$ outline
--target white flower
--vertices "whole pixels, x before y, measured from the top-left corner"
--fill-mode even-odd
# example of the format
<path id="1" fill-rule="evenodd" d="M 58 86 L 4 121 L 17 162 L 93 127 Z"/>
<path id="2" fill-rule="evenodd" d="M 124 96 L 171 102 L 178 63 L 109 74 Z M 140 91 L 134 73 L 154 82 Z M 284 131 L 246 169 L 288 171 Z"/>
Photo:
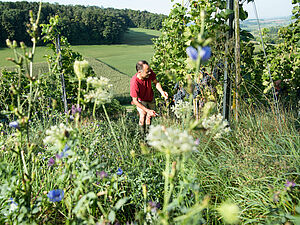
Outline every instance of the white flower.
<path id="1" fill-rule="evenodd" d="M 231 131 L 231 129 L 227 126 L 229 125 L 227 121 L 223 119 L 222 115 L 220 114 L 216 115 L 212 115 L 211 117 L 203 119 L 202 123 L 203 129 L 204 127 L 206 129 L 206 133 L 207 135 L 212 134 L 214 134 L 214 138 L 221 138 L 222 136 L 223 135 Z"/>
<path id="2" fill-rule="evenodd" d="M 68 128 L 62 123 L 58 126 L 53 126 L 49 129 L 46 131 L 46 135 L 47 135 L 44 140 L 43 140 L 45 144 L 51 144 L 58 147 L 58 149 L 63 149 L 65 146 L 66 142 L 69 137 L 70 133 L 72 130 L 72 128 Z"/>
<path id="3" fill-rule="evenodd" d="M 156 126 L 150 126 L 149 134 L 147 136 L 148 143 L 159 151 L 167 153 L 175 154 L 179 154 L 185 152 L 196 151 L 196 145 L 194 139 L 193 141 L 193 137 L 188 134 L 187 131 L 182 131 L 178 129 L 174 128 L 166 128 L 160 125 Z"/>
<path id="4" fill-rule="evenodd" d="M 96 102 L 96 104 L 103 104 L 111 102 L 111 100 L 113 97 L 112 89 L 112 85 L 110 84 L 109 83 L 109 79 L 108 79 L 104 77 L 97 78 L 99 77 L 88 77 L 87 79 L 87 83 L 92 85 L 92 86 L 94 89 L 95 90 L 91 90 L 88 94 L 84 95 L 85 99 L 88 101 L 92 102 Z"/>
<path id="5" fill-rule="evenodd" d="M 193 107 L 191 103 L 187 101 L 179 100 L 176 104 L 176 105 L 171 108 L 177 118 L 186 118 L 190 116 L 193 110 Z"/>

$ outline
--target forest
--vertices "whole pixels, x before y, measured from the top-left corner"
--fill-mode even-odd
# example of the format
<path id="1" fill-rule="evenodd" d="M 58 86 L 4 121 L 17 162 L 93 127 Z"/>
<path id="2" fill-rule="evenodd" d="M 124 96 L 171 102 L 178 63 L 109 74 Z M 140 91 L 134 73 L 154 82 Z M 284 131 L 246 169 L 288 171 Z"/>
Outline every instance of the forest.
<path id="1" fill-rule="evenodd" d="M 59 15 L 61 18 L 59 26 L 61 30 L 61 34 L 67 38 L 71 44 L 110 44 L 119 43 L 124 33 L 128 28 L 133 27 L 152 29 L 159 30 L 162 26 L 162 22 L 166 17 L 165 15 L 152 13 L 145 11 L 140 11 L 128 9 L 122 9 L 104 8 L 93 6 L 88 7 L 79 5 L 64 5 L 45 3 L 44 4 L 40 14 L 40 23 L 46 23 L 51 16 Z M 29 17 L 28 10 L 37 11 L 39 4 L 36 2 L 0 2 L 0 46 L 5 46 L 5 40 L 9 39 L 18 41 L 22 41 L 26 44 L 30 44 L 30 37 L 27 33 Z M 42 45 L 44 41 L 40 40 L 37 44 Z"/>

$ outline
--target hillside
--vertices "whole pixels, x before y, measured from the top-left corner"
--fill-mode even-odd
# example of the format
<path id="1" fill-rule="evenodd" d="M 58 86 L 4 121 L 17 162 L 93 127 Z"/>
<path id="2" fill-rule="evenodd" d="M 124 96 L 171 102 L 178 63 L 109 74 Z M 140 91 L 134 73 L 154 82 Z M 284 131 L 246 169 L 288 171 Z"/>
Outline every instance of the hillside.
<path id="1" fill-rule="evenodd" d="M 130 28 L 128 32 L 125 33 L 121 44 L 115 45 L 84 45 L 72 46 L 72 49 L 82 54 L 89 62 L 93 68 L 97 76 L 103 76 L 109 78 L 114 87 L 115 96 L 121 101 L 128 101 L 129 93 L 129 85 L 130 79 L 135 73 L 135 65 L 138 60 L 143 59 L 150 61 L 153 54 L 152 38 L 158 37 L 160 33 L 159 31 L 137 28 Z M 35 59 L 34 74 L 44 73 L 48 72 L 48 66 L 44 55 L 51 54 L 53 53 L 46 47 L 38 47 Z M 0 48 L 0 69 L 5 68 L 12 71 L 14 68 L 12 63 L 6 60 L 7 57 L 13 57 L 13 51 L 7 48 Z"/>
<path id="2" fill-rule="evenodd" d="M 261 19 L 259 20 L 261 28 L 280 27 L 286 26 L 290 24 L 292 21 L 292 20 L 290 16 L 288 17 L 281 17 L 277 18 Z M 248 19 L 246 20 L 241 22 L 241 28 L 246 30 L 251 31 L 249 32 L 255 31 L 258 29 L 257 20 L 255 19 Z"/>

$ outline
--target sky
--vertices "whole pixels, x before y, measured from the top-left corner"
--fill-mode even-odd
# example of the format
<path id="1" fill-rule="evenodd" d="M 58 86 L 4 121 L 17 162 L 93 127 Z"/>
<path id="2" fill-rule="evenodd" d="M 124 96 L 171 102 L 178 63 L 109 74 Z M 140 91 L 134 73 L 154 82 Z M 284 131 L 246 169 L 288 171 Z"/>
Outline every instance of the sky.
<path id="1" fill-rule="evenodd" d="M 68 5 L 69 4 L 74 5 L 78 4 L 83 5 L 87 5 L 102 6 L 105 8 L 109 7 L 121 9 L 127 8 L 137 10 L 146 10 L 150 12 L 163 14 L 168 15 L 173 4 L 176 2 L 183 3 L 181 2 L 186 2 L 189 0 L 176 0 L 172 3 L 171 0 L 41 0 L 44 2 L 56 3 Z M 292 0 L 255 0 L 259 18 L 267 18 L 288 16 L 292 14 Z M 255 18 L 253 3 L 244 3 L 244 7 L 249 14 L 249 18 L 251 19 Z M 32 2 L 39 2 L 36 0 L 26 0 Z M 19 0 L 3 0 L 15 2 Z"/>

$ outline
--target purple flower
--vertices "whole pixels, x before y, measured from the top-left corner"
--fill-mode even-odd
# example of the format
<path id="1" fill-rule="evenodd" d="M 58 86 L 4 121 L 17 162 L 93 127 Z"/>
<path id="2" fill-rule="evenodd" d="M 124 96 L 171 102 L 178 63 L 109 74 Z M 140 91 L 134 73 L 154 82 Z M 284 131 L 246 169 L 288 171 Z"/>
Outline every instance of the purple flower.
<path id="1" fill-rule="evenodd" d="M 10 127 L 14 128 L 19 129 L 19 123 L 16 121 L 12 121 L 14 122 L 10 122 L 9 125 Z"/>
<path id="2" fill-rule="evenodd" d="M 198 57 L 198 52 L 194 47 L 190 46 L 186 48 L 186 52 L 189 57 L 193 60 L 196 61 Z"/>
<path id="3" fill-rule="evenodd" d="M 200 54 L 201 60 L 205 62 L 206 61 L 211 57 L 211 48 L 208 46 L 206 46 L 202 48 L 200 52 Z"/>
<path id="4" fill-rule="evenodd" d="M 82 109 L 81 108 L 80 106 L 76 107 L 75 105 L 72 105 L 71 112 L 74 116 L 77 112 L 80 114 Z"/>
<path id="5" fill-rule="evenodd" d="M 160 203 L 152 202 L 154 201 L 149 201 L 148 204 L 149 205 L 152 212 L 155 213 L 157 210 L 158 209 L 160 208 Z"/>
<path id="6" fill-rule="evenodd" d="M 198 145 L 200 144 L 200 139 L 198 137 L 195 141 L 195 144 Z"/>
<path id="7" fill-rule="evenodd" d="M 55 163 L 55 159 L 54 158 L 50 158 L 48 162 L 48 166 L 50 167 L 54 165 Z"/>
<path id="8" fill-rule="evenodd" d="M 108 174 L 104 171 L 98 172 L 97 170 L 96 175 L 98 176 L 102 179 L 108 176 Z"/>
<path id="9" fill-rule="evenodd" d="M 293 181 L 286 180 L 285 187 L 288 188 L 295 187 L 296 185 L 297 184 Z"/>
<path id="10" fill-rule="evenodd" d="M 118 168 L 118 169 L 117 175 L 122 175 L 123 174 L 123 170 L 120 168 Z"/>
<path id="11" fill-rule="evenodd" d="M 64 196 L 64 191 L 60 189 L 56 189 L 49 191 L 49 193 L 47 194 L 47 198 L 48 197 L 50 201 L 54 202 L 58 202 L 62 200 Z"/>

